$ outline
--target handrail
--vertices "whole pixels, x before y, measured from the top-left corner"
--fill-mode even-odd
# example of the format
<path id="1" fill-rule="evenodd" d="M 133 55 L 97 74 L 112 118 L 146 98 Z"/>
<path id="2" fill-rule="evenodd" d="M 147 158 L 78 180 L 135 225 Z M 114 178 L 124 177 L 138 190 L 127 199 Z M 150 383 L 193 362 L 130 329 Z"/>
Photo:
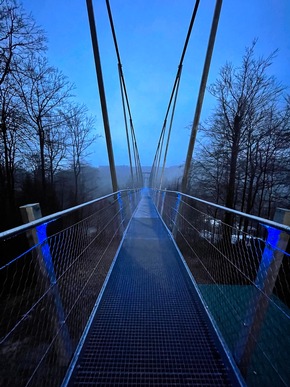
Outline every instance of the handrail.
<path id="1" fill-rule="evenodd" d="M 89 205 L 108 198 L 122 192 L 136 191 L 139 189 L 123 189 L 101 197 L 81 204 L 49 215 L 42 217 L 41 218 L 11 229 L 4 231 L 0 233 L 0 240 L 10 238 L 30 229 L 34 228 L 39 225 L 45 223 L 55 220 L 60 217 L 80 209 Z"/>
<path id="2" fill-rule="evenodd" d="M 154 189 L 152 188 L 153 191 L 163 192 L 170 193 L 178 194 L 189 198 L 204 204 L 209 205 L 215 208 L 232 213 L 236 215 L 242 216 L 249 219 L 253 220 L 265 225 L 276 228 L 280 230 L 285 232 L 290 233 L 290 226 L 285 225 L 277 222 L 260 217 L 232 209 L 210 202 L 204 200 L 178 191 L 164 190 Z"/>

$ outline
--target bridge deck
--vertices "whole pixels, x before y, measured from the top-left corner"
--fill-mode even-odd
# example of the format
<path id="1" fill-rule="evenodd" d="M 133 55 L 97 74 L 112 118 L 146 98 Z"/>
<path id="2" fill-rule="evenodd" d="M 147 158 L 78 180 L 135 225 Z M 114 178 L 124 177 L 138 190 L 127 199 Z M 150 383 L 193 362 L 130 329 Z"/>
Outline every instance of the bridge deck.
<path id="1" fill-rule="evenodd" d="M 90 385 L 107 386 L 179 386 L 183 385 L 216 386 L 227 386 L 239 384 L 208 320 L 197 293 L 183 262 L 165 227 L 159 217 L 150 198 L 145 196 L 142 199 L 129 227 L 105 288 L 83 345 L 66 381 L 69 386 L 86 386 Z"/>

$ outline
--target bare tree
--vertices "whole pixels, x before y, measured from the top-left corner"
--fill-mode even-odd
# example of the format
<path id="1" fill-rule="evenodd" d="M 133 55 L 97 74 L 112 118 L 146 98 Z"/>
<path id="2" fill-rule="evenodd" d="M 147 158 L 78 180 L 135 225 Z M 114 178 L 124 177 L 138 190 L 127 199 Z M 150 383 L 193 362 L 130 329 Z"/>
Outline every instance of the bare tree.
<path id="1" fill-rule="evenodd" d="M 15 173 L 17 162 L 20 162 L 21 158 L 19 151 L 23 146 L 22 137 L 22 124 L 23 110 L 16 90 L 18 85 L 15 80 L 22 72 L 21 68 L 32 52 L 41 53 L 45 48 L 45 37 L 42 30 L 36 25 L 31 15 L 27 15 L 20 4 L 15 0 L 2 0 L 0 4 L 0 147 L 3 152 L 3 158 L 1 158 L 1 176 L 0 187 L 6 210 L 10 214 L 7 219 L 13 218 L 15 194 Z"/>
<path id="2" fill-rule="evenodd" d="M 9 82 L 4 82 L 0 88 L 1 110 L 0 119 L 1 117 L 1 125 L 0 140 L 3 147 L 3 168 L 4 172 L 3 187 L 9 202 L 7 203 L 10 208 L 14 202 L 14 178 L 16 159 L 17 145 L 17 140 L 19 136 L 18 130 L 19 128 L 19 122 L 18 118 L 19 107 L 18 102 L 12 87 Z"/>
<path id="3" fill-rule="evenodd" d="M 69 101 L 73 87 L 64 75 L 57 69 L 49 65 L 46 58 L 32 56 L 26 67 L 25 75 L 17 80 L 20 88 L 20 97 L 25 107 L 27 118 L 27 128 L 30 132 L 34 142 L 38 143 L 38 150 L 40 158 L 41 178 L 42 191 L 45 197 L 47 174 L 46 151 L 46 145 L 51 146 L 51 138 L 52 128 L 61 124 L 62 119 L 59 113 L 59 109 Z"/>
<path id="4" fill-rule="evenodd" d="M 218 104 L 213 116 L 207 125 L 208 135 L 207 141 L 213 149 L 213 153 L 222 147 L 227 155 L 227 162 L 224 173 L 227 177 L 225 204 L 229 209 L 239 205 L 242 210 L 250 211 L 254 208 L 254 204 L 257 197 L 257 188 L 263 176 L 263 168 L 267 168 L 267 161 L 263 152 L 263 142 L 267 141 L 274 129 L 266 129 L 265 124 L 269 118 L 269 113 L 278 114 L 278 103 L 281 99 L 283 94 L 283 87 L 276 81 L 275 77 L 268 75 L 268 69 L 274 59 L 276 52 L 265 58 L 255 58 L 254 52 L 256 41 L 254 41 L 251 47 L 247 48 L 240 67 L 235 68 L 229 62 L 221 69 L 219 79 L 208 89 L 217 100 Z M 227 214 L 225 220 L 228 224 L 232 223 L 232 216 Z M 280 125 L 276 120 L 275 125 Z"/>
<path id="5" fill-rule="evenodd" d="M 2 0 L 0 11 L 0 86 L 3 83 L 8 75 L 14 72 L 18 72 L 20 64 L 25 62 L 28 57 L 32 53 L 40 52 L 45 49 L 45 43 L 46 39 L 42 29 L 37 26 L 31 15 L 27 15 L 20 4 L 15 0 Z"/>
<path id="6" fill-rule="evenodd" d="M 189 182 L 190 192 L 194 195 L 201 196 L 206 200 L 212 201 L 218 204 L 220 203 L 224 204 L 225 200 L 228 171 L 228 153 L 224 143 L 218 143 L 213 147 L 208 142 L 206 136 L 200 139 L 200 135 L 206 133 L 206 129 L 204 127 L 200 127 L 199 132 L 199 136 L 197 139 L 197 145 L 195 153 L 195 157 L 192 161 L 189 176 Z"/>
<path id="7" fill-rule="evenodd" d="M 57 172 L 66 166 L 68 146 L 67 141 L 67 132 L 65 131 L 65 127 L 63 123 L 59 122 L 59 117 L 55 123 L 52 119 L 51 127 L 46 129 L 45 153 L 46 157 L 46 161 L 48 172 L 48 176 L 50 184 L 53 188 L 54 184 L 54 177 Z"/>
<path id="8" fill-rule="evenodd" d="M 85 162 L 85 158 L 88 154 L 88 148 L 98 136 L 93 134 L 94 120 L 88 113 L 84 106 L 71 105 L 71 97 L 73 86 L 59 70 L 49 64 L 44 56 L 46 39 L 42 29 L 37 26 L 32 16 L 27 14 L 18 0 L 0 0 L 0 178 L 0 198 L 11 219 L 11 209 L 18 208 L 16 200 L 32 200 L 41 200 L 43 204 L 48 204 L 46 199 L 54 190 L 56 172 L 67 170 L 72 165 L 75 187 L 75 201 L 79 200 L 79 192 L 81 169 Z M 1 226 L 8 223 L 2 213 Z"/>
<path id="9" fill-rule="evenodd" d="M 74 105 L 70 107 L 69 111 L 63 113 L 67 128 L 66 133 L 67 131 L 68 150 L 70 162 L 71 163 L 74 175 L 75 186 L 74 199 L 74 203 L 77 204 L 79 200 L 79 182 L 82 166 L 85 162 L 85 159 L 88 155 L 88 149 L 100 135 L 93 134 L 94 130 L 95 120 L 93 116 L 88 116 L 88 109 L 83 105 Z"/>

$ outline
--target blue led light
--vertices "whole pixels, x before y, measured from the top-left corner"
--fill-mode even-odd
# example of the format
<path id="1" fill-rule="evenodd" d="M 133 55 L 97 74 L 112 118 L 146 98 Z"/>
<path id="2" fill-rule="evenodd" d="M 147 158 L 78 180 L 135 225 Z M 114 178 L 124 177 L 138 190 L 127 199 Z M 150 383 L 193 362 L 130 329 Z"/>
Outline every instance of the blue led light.
<path id="1" fill-rule="evenodd" d="M 36 227 L 37 235 L 39 243 L 40 243 L 42 255 L 50 281 L 51 285 L 56 283 L 56 279 L 52 258 L 50 253 L 50 249 L 47 240 L 47 232 L 46 234 L 47 222 Z"/>
<path id="2" fill-rule="evenodd" d="M 268 232 L 268 235 L 266 244 L 262 257 L 258 271 L 255 283 L 257 287 L 261 289 L 264 287 L 264 283 L 274 257 L 274 252 L 277 247 L 281 232 L 279 229 L 262 224 L 262 226 L 266 228 Z"/>
<path id="3" fill-rule="evenodd" d="M 36 227 L 37 235 L 41 250 L 43 262 L 44 262 L 47 274 L 49 278 L 52 288 L 51 290 L 54 297 L 54 302 L 56 307 L 56 311 L 59 325 L 62 327 L 60 334 L 62 338 L 64 347 L 68 355 L 70 356 L 72 352 L 72 345 L 69 332 L 66 324 L 65 313 L 63 307 L 61 298 L 58 290 L 57 283 L 52 257 L 50 252 L 50 248 L 48 243 L 47 236 L 46 228 L 48 223 L 44 223 Z"/>

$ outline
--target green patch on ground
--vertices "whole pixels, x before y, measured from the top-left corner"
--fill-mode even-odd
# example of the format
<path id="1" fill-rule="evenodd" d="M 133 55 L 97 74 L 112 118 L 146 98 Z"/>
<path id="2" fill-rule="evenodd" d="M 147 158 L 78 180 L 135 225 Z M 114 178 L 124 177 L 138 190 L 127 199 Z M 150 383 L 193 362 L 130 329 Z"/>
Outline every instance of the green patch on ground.
<path id="1" fill-rule="evenodd" d="M 269 304 L 257 339 L 257 344 L 252 354 L 250 364 L 246 378 L 246 381 L 249 386 L 277 387 L 282 386 L 290 386 L 290 363 L 289 359 L 290 351 L 290 309 L 275 296 L 273 296 Z M 246 313 L 253 300 L 256 290 L 253 286 L 231 285 L 199 285 L 199 289 L 230 351 L 233 353 L 241 331 L 242 324 L 245 319 Z"/>

